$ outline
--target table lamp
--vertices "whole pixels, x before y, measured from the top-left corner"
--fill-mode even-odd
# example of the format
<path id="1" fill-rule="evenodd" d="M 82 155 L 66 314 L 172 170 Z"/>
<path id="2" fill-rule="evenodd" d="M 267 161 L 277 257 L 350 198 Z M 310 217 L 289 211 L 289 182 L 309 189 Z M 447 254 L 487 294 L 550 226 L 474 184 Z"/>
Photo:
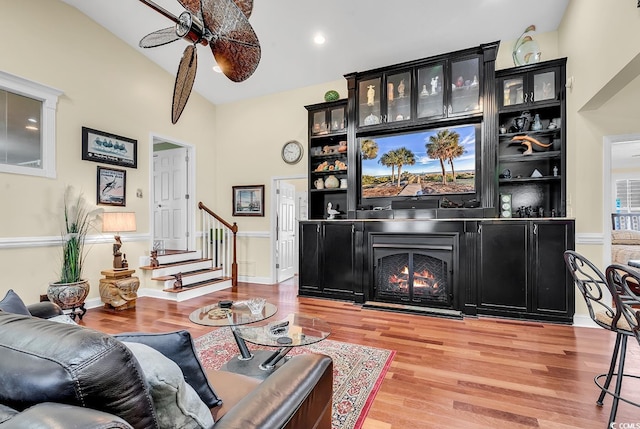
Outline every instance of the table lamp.
<path id="1" fill-rule="evenodd" d="M 104 212 L 102 216 L 102 232 L 115 232 L 115 242 L 113 245 L 113 257 L 114 255 L 113 266 L 114 270 L 122 270 L 128 268 L 128 264 L 126 262 L 126 257 L 123 261 L 123 255 L 121 251 L 122 242 L 119 234 L 122 232 L 131 232 L 136 231 L 136 220 L 134 212 Z"/>

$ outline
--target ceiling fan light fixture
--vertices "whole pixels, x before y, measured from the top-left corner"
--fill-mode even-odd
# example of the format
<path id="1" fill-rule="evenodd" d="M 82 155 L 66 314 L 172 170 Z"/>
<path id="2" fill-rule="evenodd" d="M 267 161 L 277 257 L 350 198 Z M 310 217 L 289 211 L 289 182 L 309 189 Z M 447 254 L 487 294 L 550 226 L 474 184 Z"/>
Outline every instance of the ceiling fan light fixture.
<path id="1" fill-rule="evenodd" d="M 325 36 L 321 33 L 318 33 L 315 35 L 313 40 L 315 44 L 319 45 L 323 45 L 326 41 L 326 40 Z"/>

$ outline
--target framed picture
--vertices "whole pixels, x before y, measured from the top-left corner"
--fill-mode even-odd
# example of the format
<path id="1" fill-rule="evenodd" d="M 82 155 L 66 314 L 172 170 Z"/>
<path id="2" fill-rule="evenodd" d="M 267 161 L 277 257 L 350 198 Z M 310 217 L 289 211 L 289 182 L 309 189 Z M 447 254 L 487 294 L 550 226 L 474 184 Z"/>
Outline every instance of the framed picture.
<path id="1" fill-rule="evenodd" d="M 85 160 L 120 166 L 124 167 L 137 168 L 137 140 L 132 139 L 105 132 L 92 129 L 86 127 L 82 127 L 82 159 Z"/>
<path id="2" fill-rule="evenodd" d="M 254 185 L 252 186 L 233 186 L 233 216 L 264 216 L 264 185 Z"/>
<path id="3" fill-rule="evenodd" d="M 97 204 L 101 205 L 122 206 L 126 206 L 126 171 L 98 166 L 97 169 Z"/>

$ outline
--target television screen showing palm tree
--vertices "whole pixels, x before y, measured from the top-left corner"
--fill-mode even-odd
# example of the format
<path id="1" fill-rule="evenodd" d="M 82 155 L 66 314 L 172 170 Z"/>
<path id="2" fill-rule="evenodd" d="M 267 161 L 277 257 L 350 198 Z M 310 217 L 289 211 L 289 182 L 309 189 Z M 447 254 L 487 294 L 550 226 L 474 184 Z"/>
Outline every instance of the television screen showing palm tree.
<path id="1" fill-rule="evenodd" d="M 416 132 L 375 137 L 360 138 L 362 198 L 377 198 L 402 196 L 411 197 L 451 194 L 467 194 L 475 192 L 476 178 L 476 149 L 479 138 L 479 125 L 464 125 L 452 127 L 424 130 Z"/>

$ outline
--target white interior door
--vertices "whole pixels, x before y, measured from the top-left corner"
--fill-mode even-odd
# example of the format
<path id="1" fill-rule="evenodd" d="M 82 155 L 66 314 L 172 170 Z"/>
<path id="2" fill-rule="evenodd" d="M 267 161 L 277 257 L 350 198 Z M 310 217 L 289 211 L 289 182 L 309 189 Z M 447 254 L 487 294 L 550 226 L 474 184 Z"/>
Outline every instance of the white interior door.
<path id="1" fill-rule="evenodd" d="M 188 250 L 188 189 L 187 185 L 188 169 L 188 150 L 184 147 L 154 152 L 153 172 L 154 178 L 153 184 L 154 208 L 154 223 L 153 227 L 154 235 L 154 242 L 162 240 L 164 250 Z"/>
<path id="2" fill-rule="evenodd" d="M 281 282 L 294 276 L 296 264 L 295 262 L 296 230 L 295 207 L 295 186 L 289 183 L 279 181 L 279 191 L 277 194 L 277 234 L 276 253 L 277 281 Z"/>

